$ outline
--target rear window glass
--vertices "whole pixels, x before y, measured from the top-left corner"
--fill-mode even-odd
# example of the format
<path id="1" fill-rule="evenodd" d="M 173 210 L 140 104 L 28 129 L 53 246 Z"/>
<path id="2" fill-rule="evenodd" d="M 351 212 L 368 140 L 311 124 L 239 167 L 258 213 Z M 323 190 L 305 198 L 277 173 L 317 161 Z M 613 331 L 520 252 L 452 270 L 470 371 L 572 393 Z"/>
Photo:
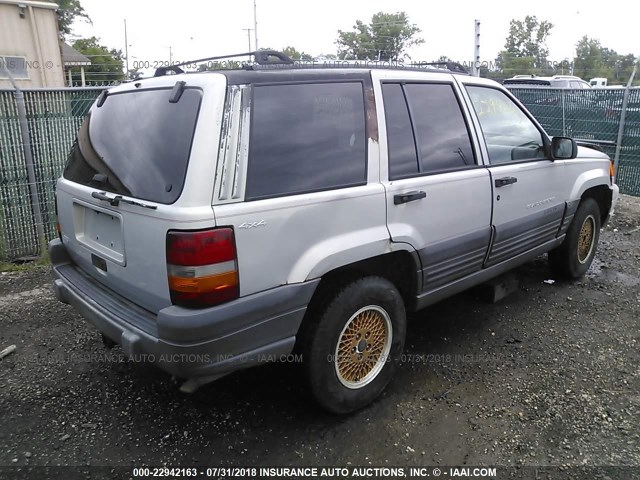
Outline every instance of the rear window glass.
<path id="1" fill-rule="evenodd" d="M 169 204 L 177 200 L 183 188 L 190 151 L 201 99 L 201 90 L 187 88 L 177 103 L 169 103 L 171 89 L 145 90 L 109 95 L 103 105 L 98 108 L 94 106 L 80 128 L 64 174 L 66 179 L 98 189 L 160 203 Z"/>
<path id="2" fill-rule="evenodd" d="M 324 83 L 320 84 L 296 84 L 261 86 L 255 86 L 252 107 L 251 139 L 245 199 L 250 200 L 352 186 L 366 183 L 366 144 L 363 88 L 361 83 Z"/>

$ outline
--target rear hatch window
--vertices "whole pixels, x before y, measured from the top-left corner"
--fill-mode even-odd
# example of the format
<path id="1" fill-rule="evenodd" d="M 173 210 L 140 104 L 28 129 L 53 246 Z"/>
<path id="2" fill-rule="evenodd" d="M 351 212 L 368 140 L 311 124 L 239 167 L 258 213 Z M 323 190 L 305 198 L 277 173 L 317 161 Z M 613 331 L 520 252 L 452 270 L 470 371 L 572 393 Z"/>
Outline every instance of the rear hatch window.
<path id="1" fill-rule="evenodd" d="M 136 90 L 129 92 L 109 94 L 101 107 L 94 106 L 82 124 L 63 175 L 68 180 L 102 190 L 165 204 L 171 204 L 179 198 L 184 184 L 190 151 L 202 95 L 200 89 L 186 88 L 177 102 L 171 104 L 172 89 Z"/>

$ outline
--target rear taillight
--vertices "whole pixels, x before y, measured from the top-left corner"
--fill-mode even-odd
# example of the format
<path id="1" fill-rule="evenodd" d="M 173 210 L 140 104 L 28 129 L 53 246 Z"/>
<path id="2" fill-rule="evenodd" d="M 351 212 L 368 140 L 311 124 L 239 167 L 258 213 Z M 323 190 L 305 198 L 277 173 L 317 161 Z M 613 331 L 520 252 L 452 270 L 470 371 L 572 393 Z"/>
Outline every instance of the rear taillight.
<path id="1" fill-rule="evenodd" d="M 203 231 L 171 231 L 167 233 L 167 266 L 169 287 L 172 303 L 176 305 L 195 308 L 217 305 L 238 298 L 239 294 L 239 282 L 234 234 L 232 228 L 219 228 Z"/>

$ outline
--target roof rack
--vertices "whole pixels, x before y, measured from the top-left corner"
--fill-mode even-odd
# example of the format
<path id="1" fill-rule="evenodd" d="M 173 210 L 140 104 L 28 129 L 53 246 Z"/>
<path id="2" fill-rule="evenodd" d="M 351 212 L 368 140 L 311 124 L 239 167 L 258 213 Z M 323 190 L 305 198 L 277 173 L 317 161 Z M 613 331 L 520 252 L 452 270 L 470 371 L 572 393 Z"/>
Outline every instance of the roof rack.
<path id="1" fill-rule="evenodd" d="M 163 76 L 170 72 L 178 74 L 185 73 L 181 66 L 196 64 L 209 61 L 220 60 L 239 57 L 254 56 L 256 64 L 244 64 L 244 69 L 255 70 L 278 68 L 340 68 L 356 68 L 422 70 L 434 71 L 435 70 L 446 70 L 450 72 L 469 75 L 468 70 L 460 63 L 451 61 L 433 62 L 414 62 L 407 64 L 390 61 L 362 60 L 351 60 L 347 61 L 339 60 L 328 60 L 321 64 L 314 61 L 299 60 L 295 61 L 285 54 L 274 50 L 261 50 L 256 51 L 209 57 L 178 63 L 170 66 L 157 68 L 153 77 Z"/>
<path id="2" fill-rule="evenodd" d="M 218 56 L 209 57 L 178 63 L 170 66 L 157 68 L 154 74 L 154 77 L 165 76 L 169 71 L 177 74 L 185 72 L 179 67 L 210 61 L 249 56 L 254 56 L 255 62 L 259 65 L 290 65 L 294 62 L 286 54 L 272 50 L 259 50 L 255 51 Z M 277 60 L 271 60 L 274 56 Z"/>
<path id="3" fill-rule="evenodd" d="M 349 69 L 360 69 L 407 70 L 448 73 L 455 73 L 469 75 L 468 70 L 462 65 L 456 62 L 425 62 L 403 63 L 392 61 L 362 60 L 295 60 L 290 64 L 280 64 L 273 62 L 265 64 L 260 64 L 246 67 L 255 70 L 288 69 L 321 69 L 326 68 Z"/>
<path id="4" fill-rule="evenodd" d="M 449 61 L 443 61 L 439 62 L 418 62 L 412 65 L 421 66 L 433 66 L 440 67 L 445 66 L 447 70 L 457 73 L 468 74 L 468 70 L 464 66 L 457 62 Z"/>

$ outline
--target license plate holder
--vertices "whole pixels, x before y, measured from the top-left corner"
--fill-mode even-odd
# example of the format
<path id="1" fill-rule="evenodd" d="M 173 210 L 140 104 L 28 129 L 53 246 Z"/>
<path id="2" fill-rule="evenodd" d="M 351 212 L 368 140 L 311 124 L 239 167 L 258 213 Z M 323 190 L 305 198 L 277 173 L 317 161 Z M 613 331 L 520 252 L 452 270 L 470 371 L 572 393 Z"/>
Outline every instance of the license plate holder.
<path id="1" fill-rule="evenodd" d="M 101 258 L 107 259 L 125 267 L 126 263 L 122 217 L 119 213 L 79 201 L 75 201 L 73 205 L 74 228 L 76 240 Z"/>

